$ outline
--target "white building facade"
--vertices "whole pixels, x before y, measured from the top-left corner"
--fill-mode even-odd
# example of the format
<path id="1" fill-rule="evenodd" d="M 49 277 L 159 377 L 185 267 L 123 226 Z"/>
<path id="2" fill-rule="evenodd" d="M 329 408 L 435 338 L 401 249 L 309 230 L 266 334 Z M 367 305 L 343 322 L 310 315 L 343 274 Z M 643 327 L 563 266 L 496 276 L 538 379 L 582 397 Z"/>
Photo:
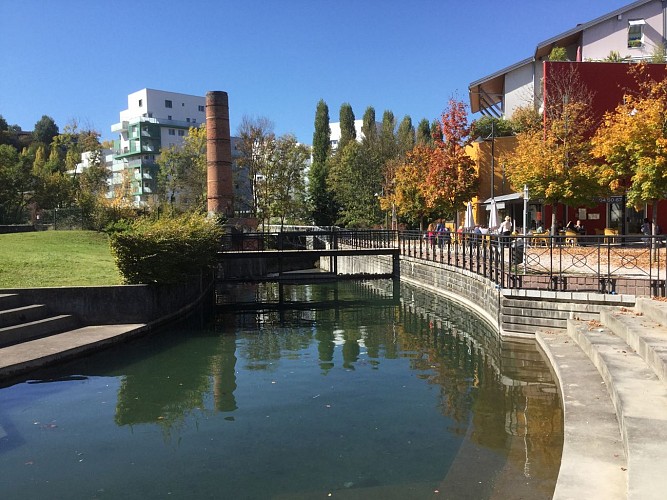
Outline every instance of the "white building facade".
<path id="1" fill-rule="evenodd" d="M 125 186 L 129 189 L 134 202 L 138 206 L 145 205 L 155 201 L 157 194 L 157 173 L 159 169 L 156 161 L 162 149 L 182 144 L 190 127 L 197 127 L 205 123 L 205 97 L 150 89 L 143 89 L 128 95 L 128 108 L 120 112 L 120 121 L 111 127 L 112 132 L 118 133 L 118 139 L 114 141 L 114 151 L 112 169 L 112 183 L 115 189 Z"/>
<path id="2" fill-rule="evenodd" d="M 471 111 L 490 116 L 510 118 L 517 108 L 529 105 L 537 105 L 541 100 L 542 63 L 546 60 L 554 47 L 565 48 L 569 61 L 602 61 L 613 56 L 620 59 L 631 61 L 650 60 L 664 52 L 667 30 L 667 0 L 639 0 L 588 22 L 580 24 L 572 29 L 538 44 L 532 56 L 471 83 L 469 87 Z"/>

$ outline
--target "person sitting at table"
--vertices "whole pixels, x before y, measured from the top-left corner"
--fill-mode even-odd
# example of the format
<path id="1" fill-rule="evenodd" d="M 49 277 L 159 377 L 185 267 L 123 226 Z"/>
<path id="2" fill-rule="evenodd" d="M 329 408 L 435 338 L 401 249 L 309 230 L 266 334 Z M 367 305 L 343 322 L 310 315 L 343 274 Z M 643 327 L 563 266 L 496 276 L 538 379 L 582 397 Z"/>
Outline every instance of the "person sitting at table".
<path id="1" fill-rule="evenodd" d="M 582 224 L 580 220 L 577 220 L 576 224 L 574 225 L 574 229 L 577 233 L 582 235 L 586 233 L 585 227 Z"/>

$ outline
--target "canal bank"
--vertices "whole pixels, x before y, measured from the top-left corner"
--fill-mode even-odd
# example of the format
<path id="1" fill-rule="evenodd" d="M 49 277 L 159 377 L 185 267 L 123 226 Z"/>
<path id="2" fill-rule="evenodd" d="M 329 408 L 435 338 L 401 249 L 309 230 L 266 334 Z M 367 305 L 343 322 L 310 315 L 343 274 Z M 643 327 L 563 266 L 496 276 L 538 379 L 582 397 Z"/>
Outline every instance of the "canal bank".
<path id="1" fill-rule="evenodd" d="M 146 334 L 168 323 L 186 315 L 211 295 L 213 281 L 198 278 L 186 284 L 164 285 L 133 285 L 77 287 L 52 287 L 29 289 L 0 289 L 0 380 L 5 381 L 38 368 L 89 354 L 130 338 Z"/>

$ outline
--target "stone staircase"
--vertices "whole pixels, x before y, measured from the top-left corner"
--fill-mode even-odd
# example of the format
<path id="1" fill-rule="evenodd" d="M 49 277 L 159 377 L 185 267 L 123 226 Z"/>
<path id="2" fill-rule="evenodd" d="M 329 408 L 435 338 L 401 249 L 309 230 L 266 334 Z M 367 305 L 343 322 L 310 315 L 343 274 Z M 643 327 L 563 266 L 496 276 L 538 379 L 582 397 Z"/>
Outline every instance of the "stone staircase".
<path id="1" fill-rule="evenodd" d="M 667 303 L 638 297 L 634 308 L 621 307 L 601 309 L 599 320 L 568 319 L 566 332 L 542 329 L 536 333 L 538 342 L 550 360 L 560 382 L 565 424 L 562 463 L 554 498 L 600 498 L 663 499 L 667 490 Z"/>
<path id="2" fill-rule="evenodd" d="M 145 327 L 143 324 L 99 325 L 83 325 L 80 319 L 70 314 L 53 314 L 45 304 L 29 304 L 18 294 L 0 294 L 0 380 L 26 372 L 42 366 L 67 359 L 103 347 Z"/>

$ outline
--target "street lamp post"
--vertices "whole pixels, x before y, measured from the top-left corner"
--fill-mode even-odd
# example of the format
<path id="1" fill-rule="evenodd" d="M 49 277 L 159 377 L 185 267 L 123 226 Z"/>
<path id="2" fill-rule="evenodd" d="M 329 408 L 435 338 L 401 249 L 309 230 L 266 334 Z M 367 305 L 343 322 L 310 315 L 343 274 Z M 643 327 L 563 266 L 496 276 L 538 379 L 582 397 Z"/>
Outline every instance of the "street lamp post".
<path id="1" fill-rule="evenodd" d="M 525 237 L 527 233 L 527 213 L 529 197 L 529 191 L 527 185 L 524 185 L 523 192 L 523 203 L 524 207 L 523 214 L 523 236 Z"/>
<path id="2" fill-rule="evenodd" d="M 476 142 L 484 142 L 491 141 L 491 164 L 490 193 L 491 200 L 495 202 L 495 120 L 491 120 L 491 131 L 490 135 L 485 138 L 478 138 Z"/>

